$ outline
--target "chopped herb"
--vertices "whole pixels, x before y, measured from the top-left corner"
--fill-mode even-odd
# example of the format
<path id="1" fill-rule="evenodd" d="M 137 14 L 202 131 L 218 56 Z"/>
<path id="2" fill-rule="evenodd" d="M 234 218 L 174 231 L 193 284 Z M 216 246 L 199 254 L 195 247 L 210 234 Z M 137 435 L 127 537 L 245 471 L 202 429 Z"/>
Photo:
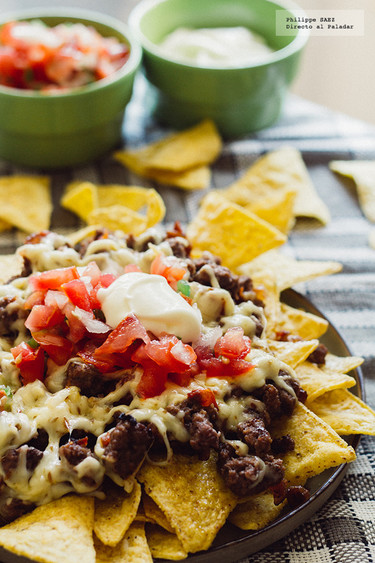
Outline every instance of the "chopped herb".
<path id="1" fill-rule="evenodd" d="M 191 289 L 189 283 L 185 280 L 179 280 L 177 283 L 177 288 L 180 293 L 187 297 L 189 297 L 191 292 Z"/>

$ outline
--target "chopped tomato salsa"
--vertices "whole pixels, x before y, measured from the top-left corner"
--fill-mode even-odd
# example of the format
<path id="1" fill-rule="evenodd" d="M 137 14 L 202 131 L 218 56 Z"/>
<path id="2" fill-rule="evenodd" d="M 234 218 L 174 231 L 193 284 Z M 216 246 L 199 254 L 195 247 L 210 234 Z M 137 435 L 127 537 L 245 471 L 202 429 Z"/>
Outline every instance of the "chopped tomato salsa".
<path id="1" fill-rule="evenodd" d="M 87 26 L 80 23 L 63 23 L 53 27 L 49 27 L 39 20 L 29 21 L 11 21 L 2 26 L 0 30 L 0 84 L 16 88 L 49 91 L 76 88 L 107 77 L 124 65 L 129 56 L 129 47 L 114 37 L 104 37 L 91 26 Z"/>

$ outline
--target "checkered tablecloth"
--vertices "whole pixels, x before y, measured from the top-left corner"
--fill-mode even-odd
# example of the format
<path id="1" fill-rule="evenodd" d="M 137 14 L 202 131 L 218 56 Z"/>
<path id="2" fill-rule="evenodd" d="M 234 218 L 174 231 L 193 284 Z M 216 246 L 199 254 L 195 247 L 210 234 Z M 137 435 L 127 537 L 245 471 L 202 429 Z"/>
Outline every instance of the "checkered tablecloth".
<path id="1" fill-rule="evenodd" d="M 276 126 L 245 138 L 226 142 L 221 156 L 213 166 L 213 180 L 211 188 L 223 187 L 237 177 L 261 154 L 287 144 L 301 150 L 317 190 L 331 211 L 332 220 L 326 228 L 310 222 L 299 222 L 288 241 L 288 251 L 298 259 L 339 260 L 343 265 L 343 271 L 339 274 L 314 280 L 296 288 L 321 310 L 342 335 L 353 354 L 365 356 L 363 371 L 367 402 L 375 409 L 375 251 L 368 246 L 368 235 L 372 226 L 361 213 L 353 186 L 334 175 L 328 168 L 328 161 L 335 159 L 375 159 L 375 128 L 306 101 L 290 96 L 287 101 L 283 115 Z M 245 560 L 250 563 L 368 563 L 375 561 L 375 438 L 363 437 L 357 450 L 358 458 L 350 467 L 342 483 L 327 503 L 307 522 L 286 537 Z M 103 183 L 139 184 L 139 180 L 109 156 L 89 165 L 51 174 L 55 207 L 50 228 L 61 230 L 79 227 L 79 223 L 73 215 L 58 206 L 63 187 L 74 178 Z M 143 78 L 138 78 L 133 99 L 126 112 L 124 124 L 124 143 L 134 146 L 156 139 L 167 132 L 158 127 L 148 112 L 148 95 Z M 185 194 L 177 189 L 155 186 L 159 190 L 167 206 L 166 223 L 181 220 L 184 224 L 195 214 L 203 192 Z M 0 236 L 0 253 L 10 253 L 22 240 L 21 235 L 11 232 Z M 0 161 L 0 174 L 36 172 Z M 143 181 L 144 186 L 154 185 Z"/>

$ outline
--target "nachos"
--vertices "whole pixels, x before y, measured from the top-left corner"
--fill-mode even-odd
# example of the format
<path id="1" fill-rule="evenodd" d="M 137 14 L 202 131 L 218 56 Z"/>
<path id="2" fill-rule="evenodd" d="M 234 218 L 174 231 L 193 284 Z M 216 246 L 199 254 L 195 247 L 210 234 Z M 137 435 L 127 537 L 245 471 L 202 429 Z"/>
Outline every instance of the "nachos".
<path id="1" fill-rule="evenodd" d="M 309 341 L 288 332 L 286 314 L 277 298 L 278 284 L 257 284 L 247 275 L 234 273 L 209 251 L 194 255 L 190 243 L 178 223 L 167 232 L 150 229 L 138 236 L 89 227 L 69 238 L 47 231 L 30 236 L 16 253 L 23 269 L 0 287 L 1 375 L 0 515 L 4 526 L 0 531 L 0 544 L 15 552 L 42 561 L 68 561 L 62 553 L 53 558 L 37 541 L 23 542 L 19 523 L 25 521 L 32 537 L 37 538 L 38 518 L 58 517 L 59 498 L 66 503 L 66 525 L 71 532 L 73 515 L 81 512 L 75 499 L 96 500 L 87 507 L 86 526 L 94 539 L 85 560 L 119 560 L 137 561 L 137 552 L 145 562 L 153 556 L 179 559 L 209 547 L 227 519 L 244 529 L 259 529 L 278 515 L 287 502 L 293 507 L 308 500 L 307 478 L 355 458 L 354 450 L 317 414 L 325 391 L 315 391 L 320 379 L 308 378 L 313 399 L 311 410 L 297 373 L 324 372 L 327 351 L 317 338 Z M 349 374 L 330 385 L 329 391 L 348 388 L 356 381 Z M 282 331 L 268 320 L 285 316 Z"/>

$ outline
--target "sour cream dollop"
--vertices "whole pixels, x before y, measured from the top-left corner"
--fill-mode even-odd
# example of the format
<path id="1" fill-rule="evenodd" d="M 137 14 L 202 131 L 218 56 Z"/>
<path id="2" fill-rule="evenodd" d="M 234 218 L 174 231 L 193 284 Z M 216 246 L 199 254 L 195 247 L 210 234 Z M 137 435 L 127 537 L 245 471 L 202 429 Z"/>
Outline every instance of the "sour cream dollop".
<path id="1" fill-rule="evenodd" d="M 196 306 L 192 306 L 178 293 L 173 290 L 163 276 L 138 272 L 130 272 L 120 276 L 107 288 L 103 288 L 98 291 L 98 296 L 108 325 L 114 328 L 130 313 L 135 314 L 144 327 L 158 337 L 163 333 L 173 334 L 186 342 L 194 342 L 200 337 L 202 321 L 201 313 Z"/>
<path id="2" fill-rule="evenodd" d="M 234 67 L 245 65 L 274 51 L 267 44 L 263 37 L 242 26 L 235 27 L 205 28 L 194 29 L 181 27 L 168 34 L 159 45 L 165 54 L 178 61 L 199 66 Z"/>

